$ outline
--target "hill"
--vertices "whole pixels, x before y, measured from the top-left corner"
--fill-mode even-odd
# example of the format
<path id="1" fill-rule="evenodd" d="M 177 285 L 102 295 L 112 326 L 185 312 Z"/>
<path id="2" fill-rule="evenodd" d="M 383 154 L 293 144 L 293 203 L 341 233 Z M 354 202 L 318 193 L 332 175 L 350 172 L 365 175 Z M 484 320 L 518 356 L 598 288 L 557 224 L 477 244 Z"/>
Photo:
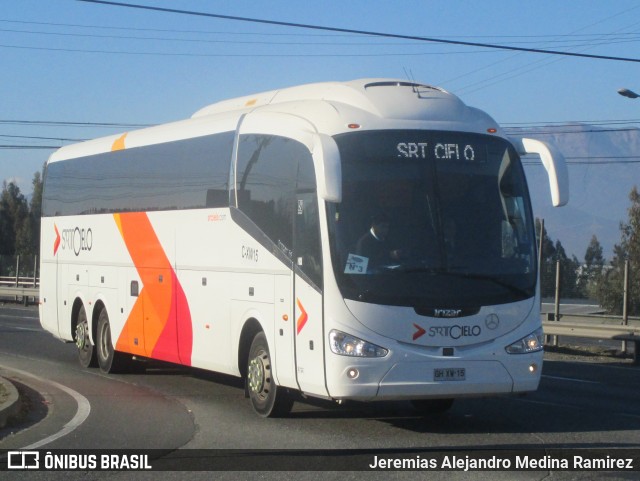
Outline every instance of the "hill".
<path id="1" fill-rule="evenodd" d="M 523 160 L 533 202 L 534 216 L 545 219 L 545 225 L 551 239 L 560 240 L 569 255 L 574 254 L 580 260 L 584 259 L 584 254 L 592 235 L 596 235 L 603 247 L 605 257 L 611 258 L 614 244 L 620 241 L 620 222 L 627 219 L 627 210 L 630 205 L 628 195 L 634 185 L 640 184 L 640 128 L 609 129 L 599 126 L 580 124 L 542 127 L 524 132 L 517 129 L 509 129 L 510 136 L 522 135 L 554 143 L 567 159 L 570 182 L 570 200 L 566 207 L 554 208 L 551 203 L 546 172 L 537 159 L 526 157 Z"/>

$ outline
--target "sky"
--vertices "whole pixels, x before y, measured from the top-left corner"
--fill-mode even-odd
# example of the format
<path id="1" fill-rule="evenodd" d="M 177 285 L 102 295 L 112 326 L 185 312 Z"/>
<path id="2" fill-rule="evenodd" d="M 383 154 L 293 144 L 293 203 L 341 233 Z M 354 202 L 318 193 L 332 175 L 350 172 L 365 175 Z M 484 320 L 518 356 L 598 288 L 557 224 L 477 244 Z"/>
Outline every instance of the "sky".
<path id="1" fill-rule="evenodd" d="M 321 31 L 104 5 L 73 0 L 0 0 L 0 180 L 16 181 L 24 194 L 30 194 L 33 173 L 40 170 L 55 146 L 130 130 L 140 125 L 156 124 L 187 118 L 198 109 L 220 100 L 305 83 L 375 77 L 409 79 L 443 88 L 461 97 L 466 104 L 485 110 L 505 127 L 544 125 L 567 121 L 591 123 L 629 121 L 623 125 L 640 125 L 640 102 L 616 94 L 621 86 L 640 92 L 640 62 L 573 57 Z M 242 17 L 460 41 L 640 59 L 640 2 L 632 0 L 597 1 L 593 0 L 481 1 L 404 0 L 290 1 L 121 0 L 126 3 Z M 606 175 L 606 164 L 596 175 Z"/>

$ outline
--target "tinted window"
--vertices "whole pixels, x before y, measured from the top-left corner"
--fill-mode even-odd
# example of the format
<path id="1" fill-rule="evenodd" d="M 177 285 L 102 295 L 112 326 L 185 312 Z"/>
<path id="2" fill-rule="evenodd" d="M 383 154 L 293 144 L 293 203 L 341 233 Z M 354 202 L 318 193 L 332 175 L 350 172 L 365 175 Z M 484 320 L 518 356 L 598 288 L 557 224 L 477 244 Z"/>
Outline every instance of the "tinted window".
<path id="1" fill-rule="evenodd" d="M 228 180 L 234 132 L 219 134 L 110 152 L 86 157 L 51 163 L 47 167 L 43 200 L 43 215 L 48 216 L 137 211 L 186 209 L 228 206 Z"/>
<path id="2" fill-rule="evenodd" d="M 322 289 L 322 264 L 318 205 L 316 189 L 316 181 L 313 160 L 309 151 L 303 144 L 288 138 L 262 135 L 241 136 L 238 151 L 237 174 L 237 190 L 238 208 L 268 237 L 268 241 L 290 261 L 294 261 L 297 272 L 319 288 Z"/>
<path id="3" fill-rule="evenodd" d="M 291 259 L 293 252 L 293 224 L 296 178 L 299 158 L 311 155 L 302 144 L 288 138 L 262 135 L 247 135 L 241 137 L 238 150 L 237 173 L 236 183 L 237 187 L 238 208 L 243 212 Z"/>
<path id="4" fill-rule="evenodd" d="M 295 234 L 294 247 L 297 267 L 301 273 L 322 290 L 322 263 L 318 203 L 316 191 L 316 178 L 312 158 L 308 155 L 300 159 L 298 170 L 296 201 Z"/>
<path id="5" fill-rule="evenodd" d="M 512 146 L 503 139 L 487 135 L 443 131 L 391 130 L 355 132 L 336 136 L 342 160 L 342 202 L 328 205 L 329 231 L 335 274 L 342 292 L 346 298 L 383 304 L 422 307 L 476 307 L 484 305 L 514 302 L 534 296 L 537 278 L 533 222 L 524 175 L 520 161 Z"/>

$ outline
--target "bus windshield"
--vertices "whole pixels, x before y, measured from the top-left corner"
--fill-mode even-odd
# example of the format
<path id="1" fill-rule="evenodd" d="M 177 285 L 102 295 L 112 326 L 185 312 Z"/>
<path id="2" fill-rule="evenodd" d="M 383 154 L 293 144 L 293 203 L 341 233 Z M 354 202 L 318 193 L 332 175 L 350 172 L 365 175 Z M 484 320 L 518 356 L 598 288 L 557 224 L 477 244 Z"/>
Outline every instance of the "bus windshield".
<path id="1" fill-rule="evenodd" d="M 412 306 L 416 308 L 475 308 L 524 300 L 534 296 L 536 283 L 535 236 L 527 187 L 519 156 L 506 140 L 488 135 L 443 131 L 394 130 L 356 132 L 335 136 L 342 159 L 342 202 L 328 204 L 328 221 L 333 268 L 342 294 L 346 299 L 389 305 Z"/>

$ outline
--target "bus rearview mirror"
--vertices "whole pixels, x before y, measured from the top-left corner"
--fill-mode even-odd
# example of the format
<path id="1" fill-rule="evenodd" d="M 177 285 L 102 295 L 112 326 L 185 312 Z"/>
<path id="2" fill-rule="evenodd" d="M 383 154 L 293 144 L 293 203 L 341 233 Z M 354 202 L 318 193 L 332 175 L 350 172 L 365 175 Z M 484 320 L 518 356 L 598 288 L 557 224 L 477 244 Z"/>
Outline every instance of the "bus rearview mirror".
<path id="1" fill-rule="evenodd" d="M 557 207 L 566 205 L 569 200 L 569 179 L 567 167 L 564 157 L 557 148 L 550 144 L 539 140 L 527 138 L 517 138 L 515 139 L 510 139 L 518 151 L 520 155 L 533 154 L 538 154 L 544 167 L 547 171 L 553 206 Z"/>
<path id="2" fill-rule="evenodd" d="M 331 202 L 341 202 L 342 198 L 342 189 L 341 166 L 340 154 L 336 142 L 331 136 L 324 134 L 316 134 L 314 140 L 313 152 L 312 153 L 316 171 L 318 194 L 321 199 Z"/>

